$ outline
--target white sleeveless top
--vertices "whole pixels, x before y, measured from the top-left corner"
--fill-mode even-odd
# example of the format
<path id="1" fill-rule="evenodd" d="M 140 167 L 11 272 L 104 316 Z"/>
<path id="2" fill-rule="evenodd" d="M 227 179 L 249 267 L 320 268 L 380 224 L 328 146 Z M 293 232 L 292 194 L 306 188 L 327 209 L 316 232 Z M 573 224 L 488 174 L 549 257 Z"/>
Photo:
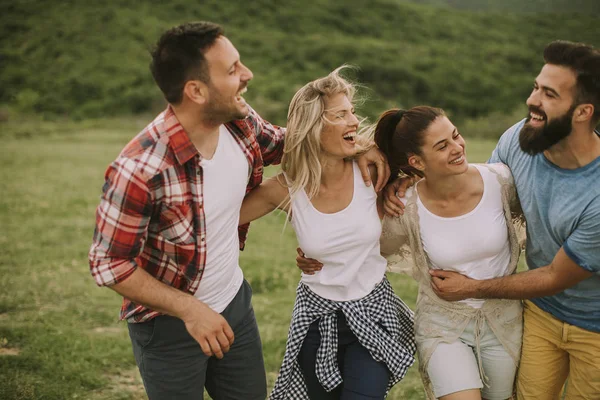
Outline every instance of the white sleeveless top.
<path id="1" fill-rule="evenodd" d="M 212 159 L 202 159 L 200 164 L 203 170 L 203 205 L 205 212 L 206 236 L 206 260 L 205 267 L 200 284 L 194 296 L 209 306 L 213 310 L 219 313 L 223 311 L 236 295 L 243 282 L 243 274 L 239 264 L 239 239 L 238 234 L 239 214 L 248 181 L 248 171 L 249 165 L 246 157 L 236 140 L 224 125 L 220 126 L 218 145 Z"/>
<path id="2" fill-rule="evenodd" d="M 495 175 L 489 169 L 474 164 L 470 164 L 476 167 L 482 177 L 484 188 L 482 197 L 476 207 L 466 214 L 456 217 L 447 218 L 438 216 L 429 211 L 422 202 L 418 194 L 418 183 L 415 187 L 416 192 L 421 236 L 424 250 L 430 260 L 431 268 L 455 271 L 474 279 L 481 280 L 504 276 L 510 274 L 510 264 L 511 252 L 502 200 L 500 183 Z M 480 308 L 486 300 L 476 299 L 467 299 L 462 301 L 475 308 Z"/>
<path id="3" fill-rule="evenodd" d="M 354 190 L 351 202 L 345 209 L 331 214 L 322 213 L 315 209 L 304 190 L 300 190 L 291 201 L 291 220 L 300 246 L 306 255 L 323 263 L 323 268 L 313 275 L 302 274 L 301 281 L 320 297 L 335 301 L 344 301 L 360 299 L 370 293 L 383 278 L 386 270 L 387 262 L 380 254 L 379 240 L 381 233 L 381 223 L 378 215 L 376 201 L 377 197 L 373 187 L 366 187 L 357 164 L 353 162 Z"/>

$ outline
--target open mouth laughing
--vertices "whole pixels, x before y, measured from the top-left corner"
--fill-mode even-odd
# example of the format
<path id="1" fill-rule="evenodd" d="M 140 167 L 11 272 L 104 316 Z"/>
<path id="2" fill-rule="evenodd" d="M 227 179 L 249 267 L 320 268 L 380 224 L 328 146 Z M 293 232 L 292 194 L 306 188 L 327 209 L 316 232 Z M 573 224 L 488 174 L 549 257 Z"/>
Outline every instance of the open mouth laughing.
<path id="1" fill-rule="evenodd" d="M 544 113 L 539 111 L 530 110 L 529 116 L 529 120 L 528 122 L 533 125 L 540 125 L 545 123 L 546 119 L 546 117 Z"/>
<path id="2" fill-rule="evenodd" d="M 459 165 L 463 163 L 465 160 L 464 154 L 450 161 L 449 164 L 455 165 Z"/>
<path id="3" fill-rule="evenodd" d="M 356 132 L 357 131 L 351 131 L 344 134 L 343 139 L 347 142 L 351 144 L 355 144 Z"/>
<path id="4" fill-rule="evenodd" d="M 243 98 L 243 94 L 247 92 L 247 86 L 240 90 L 235 98 L 237 102 L 241 103 L 245 103 L 245 99 Z"/>

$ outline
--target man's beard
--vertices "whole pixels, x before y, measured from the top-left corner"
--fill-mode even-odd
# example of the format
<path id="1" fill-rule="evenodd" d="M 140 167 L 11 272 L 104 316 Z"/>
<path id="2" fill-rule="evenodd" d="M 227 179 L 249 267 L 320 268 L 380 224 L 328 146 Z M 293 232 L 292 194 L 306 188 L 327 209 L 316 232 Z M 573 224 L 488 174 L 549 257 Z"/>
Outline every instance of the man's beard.
<path id="1" fill-rule="evenodd" d="M 533 155 L 540 153 L 556 144 L 569 135 L 572 130 L 572 117 L 576 106 L 572 106 L 565 114 L 550 121 L 547 120 L 544 126 L 538 128 L 530 126 L 531 115 L 529 115 L 524 125 L 519 134 L 519 141 L 521 149 L 528 154 Z M 542 111 L 534 107 L 530 107 L 530 111 L 542 115 L 546 116 Z"/>
<path id="2" fill-rule="evenodd" d="M 219 122 L 220 123 L 226 123 L 234 120 L 246 118 L 247 112 L 240 111 L 234 104 L 221 101 L 211 101 L 211 103 L 207 105 L 203 112 L 210 120 Z"/>
<path id="3" fill-rule="evenodd" d="M 237 106 L 237 102 L 228 97 L 224 97 L 213 88 L 213 94 L 210 101 L 206 106 L 204 112 L 208 119 L 221 123 L 226 123 L 235 120 L 247 118 L 248 111 L 242 111 Z M 240 87 L 240 91 L 244 88 Z"/>

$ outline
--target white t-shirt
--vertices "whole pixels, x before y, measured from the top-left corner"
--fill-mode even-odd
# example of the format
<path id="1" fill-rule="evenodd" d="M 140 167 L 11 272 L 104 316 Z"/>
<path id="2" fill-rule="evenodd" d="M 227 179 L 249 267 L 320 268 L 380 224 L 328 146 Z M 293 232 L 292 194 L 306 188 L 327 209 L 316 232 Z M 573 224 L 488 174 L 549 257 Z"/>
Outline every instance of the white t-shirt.
<path id="1" fill-rule="evenodd" d="M 243 281 L 243 274 L 239 264 L 239 239 L 238 235 L 239 215 L 248 180 L 249 164 L 240 146 L 223 124 L 220 128 L 218 145 L 212 159 L 202 159 L 201 165 L 203 172 L 203 193 L 206 229 L 206 263 L 200 284 L 194 296 L 207 304 L 210 308 L 219 313 L 223 311 L 236 295 Z"/>
<path id="2" fill-rule="evenodd" d="M 292 223 L 300 246 L 307 256 L 318 260 L 323 263 L 323 268 L 313 275 L 302 274 L 301 281 L 321 297 L 335 301 L 345 301 L 359 299 L 369 294 L 384 277 L 387 262 L 380 254 L 379 240 L 381 233 L 381 224 L 377 211 L 376 201 L 377 197 L 373 187 L 366 187 L 357 165 L 353 162 L 354 186 L 353 196 L 349 205 L 342 210 L 334 213 L 322 213 L 315 209 L 304 190 L 299 191 L 292 201 Z"/>
<path id="3" fill-rule="evenodd" d="M 418 212 L 420 223 L 421 238 L 424 249 L 429 258 L 432 268 L 455 271 L 474 279 L 481 280 L 508 275 L 511 254 L 506 223 L 501 196 L 501 187 L 495 174 L 484 167 L 470 164 L 476 167 L 483 179 L 484 189 L 481 200 L 473 210 L 461 216 L 448 218 L 438 216 L 429 211 L 424 205 L 418 195 L 418 184 L 416 185 Z M 462 301 L 476 308 L 480 308 L 485 300 L 478 299 L 467 299 Z M 507 166 L 496 166 L 496 168 L 504 168 L 508 172 Z"/>

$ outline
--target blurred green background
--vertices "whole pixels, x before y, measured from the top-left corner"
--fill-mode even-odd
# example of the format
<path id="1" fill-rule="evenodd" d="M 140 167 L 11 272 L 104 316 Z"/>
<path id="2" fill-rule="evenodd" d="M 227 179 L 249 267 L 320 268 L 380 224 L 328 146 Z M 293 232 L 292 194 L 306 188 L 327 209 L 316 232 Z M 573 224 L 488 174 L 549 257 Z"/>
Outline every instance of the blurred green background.
<path id="1" fill-rule="evenodd" d="M 112 290 L 96 287 L 88 271 L 87 258 L 105 168 L 121 149 L 165 104 L 148 71 L 149 50 L 162 31 L 181 22 L 204 19 L 221 23 L 255 76 L 245 97 L 261 115 L 283 125 L 289 100 L 298 87 L 346 62 L 359 67 L 353 77 L 363 84 L 361 113 L 373 120 L 385 107 L 427 104 L 443 106 L 468 140 L 467 150 L 470 162 L 486 161 L 500 133 L 525 115 L 524 101 L 543 62 L 541 54 L 545 44 L 558 38 L 600 45 L 597 23 L 600 7 L 597 0 L 518 1 L 432 0 L 410 2 L 395 0 L 349 1 L 129 1 L 0 1 L 0 247 L 0 399 L 145 399 L 124 323 L 117 322 L 120 299 Z M 254 223 L 240 263 L 255 292 L 254 303 L 263 341 L 269 389 L 277 375 L 284 349 L 299 271 L 295 268 L 295 236 L 276 212 Z M 422 399 L 424 395 L 415 366 L 390 395 L 390 399 Z M 416 285 L 410 278 L 394 275 L 389 277 L 397 294 L 414 308 Z"/>
<path id="2" fill-rule="evenodd" d="M 396 0 L 344 1 L 320 0 L 264 0 L 144 1 L 110 0 L 97 2 L 71 1 L 2 1 L 0 44 L 0 102 L 5 110 L 38 114 L 46 117 L 95 118 L 161 111 L 164 102 L 148 71 L 149 51 L 162 31 L 174 25 L 191 20 L 210 20 L 222 24 L 242 55 L 242 59 L 256 74 L 246 98 L 265 118 L 284 124 L 288 102 L 295 91 L 306 82 L 327 73 L 345 62 L 359 67 L 355 77 L 367 87 L 363 94 L 369 99 L 360 110 L 372 118 L 386 107 L 426 104 L 442 107 L 458 122 L 491 114 L 512 114 L 521 106 L 542 63 L 542 50 L 547 43 L 558 38 L 598 45 L 600 41 L 597 25 L 600 3 L 596 0 L 430 0 L 409 2 Z"/>

